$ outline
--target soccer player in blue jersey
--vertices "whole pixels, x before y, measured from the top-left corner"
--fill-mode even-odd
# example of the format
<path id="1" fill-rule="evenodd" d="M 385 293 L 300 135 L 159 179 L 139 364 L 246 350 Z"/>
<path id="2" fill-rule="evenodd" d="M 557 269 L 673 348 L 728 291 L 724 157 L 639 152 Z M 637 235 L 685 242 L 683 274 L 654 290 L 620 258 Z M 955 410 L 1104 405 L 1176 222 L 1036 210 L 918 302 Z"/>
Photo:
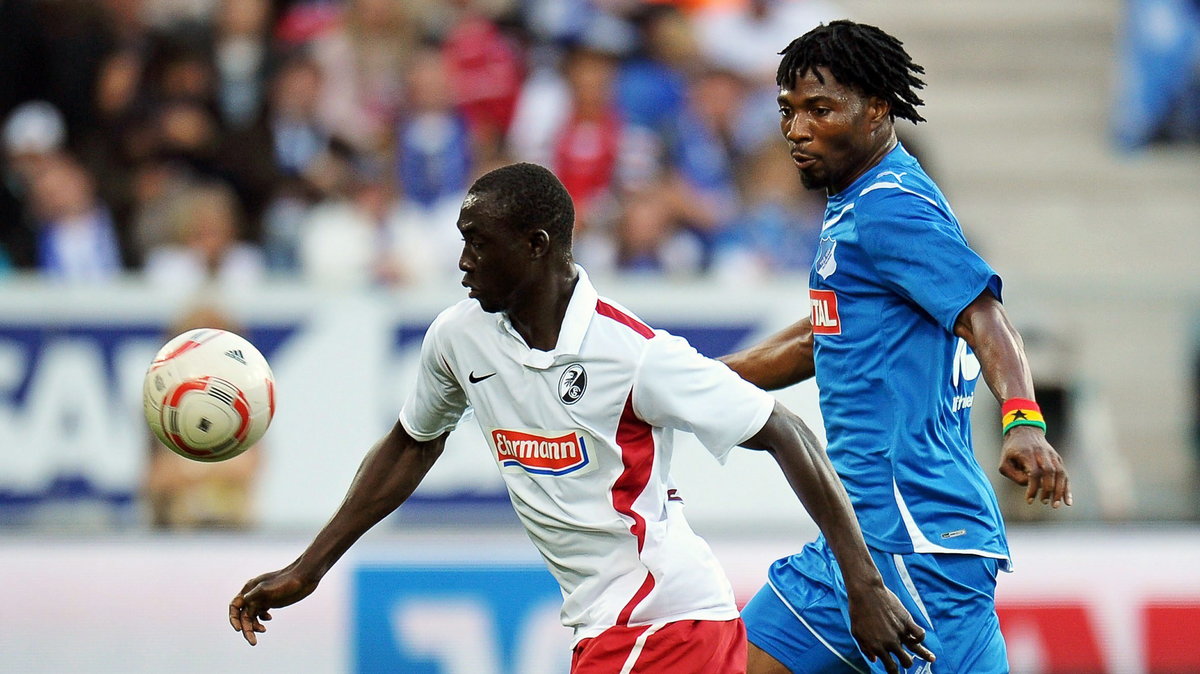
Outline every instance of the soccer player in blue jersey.
<path id="1" fill-rule="evenodd" d="M 828 199 L 817 255 L 809 278 L 811 315 L 759 345 L 722 359 L 743 377 L 770 390 L 816 375 L 828 439 L 828 453 L 847 489 L 874 559 L 887 584 L 927 632 L 924 644 L 938 656 L 935 664 L 918 659 L 904 671 L 983 674 L 1008 671 L 1006 651 L 993 605 L 997 571 L 1009 569 L 1009 552 L 997 498 L 973 454 L 968 417 L 980 374 L 1003 407 L 1001 474 L 1026 487 L 1026 501 L 1071 505 L 1068 477 L 1060 457 L 1047 441 L 1022 343 L 1001 305 L 1001 279 L 967 244 L 955 215 L 936 185 L 898 141 L 893 126 L 896 117 L 918 123 L 922 67 L 913 63 L 899 40 L 872 26 L 837 20 L 797 38 L 783 52 L 777 76 L 781 128 L 805 188 L 826 190 Z M 768 583 L 743 610 L 751 643 L 749 673 L 895 671 L 895 664 L 866 658 L 855 645 L 847 612 L 859 599 L 850 595 L 823 537 L 769 568 Z"/>

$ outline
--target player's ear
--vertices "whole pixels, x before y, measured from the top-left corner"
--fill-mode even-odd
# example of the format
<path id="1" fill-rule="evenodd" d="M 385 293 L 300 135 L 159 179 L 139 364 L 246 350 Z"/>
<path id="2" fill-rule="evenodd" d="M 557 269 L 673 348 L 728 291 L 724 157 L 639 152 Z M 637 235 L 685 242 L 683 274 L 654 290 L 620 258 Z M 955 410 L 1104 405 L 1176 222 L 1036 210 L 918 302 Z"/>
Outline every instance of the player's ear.
<path id="1" fill-rule="evenodd" d="M 527 240 L 532 258 L 539 258 L 545 256 L 549 251 L 551 246 L 549 234 L 543 229 L 538 228 L 529 233 L 528 240 Z"/>
<path id="2" fill-rule="evenodd" d="M 868 119 L 874 126 L 890 119 L 890 104 L 886 99 L 876 96 L 869 96 L 866 100 L 866 110 Z"/>

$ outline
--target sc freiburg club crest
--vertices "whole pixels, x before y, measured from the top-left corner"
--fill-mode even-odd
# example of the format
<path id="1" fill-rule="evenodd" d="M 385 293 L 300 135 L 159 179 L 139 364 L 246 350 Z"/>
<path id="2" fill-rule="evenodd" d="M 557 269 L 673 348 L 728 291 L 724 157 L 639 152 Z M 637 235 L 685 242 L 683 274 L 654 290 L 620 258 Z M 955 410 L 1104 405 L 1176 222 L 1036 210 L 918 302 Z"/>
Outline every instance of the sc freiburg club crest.
<path id="1" fill-rule="evenodd" d="M 558 391 L 560 398 L 564 404 L 573 404 L 579 400 L 585 392 L 587 384 L 587 376 L 582 364 L 571 364 L 564 372 L 559 380 Z"/>

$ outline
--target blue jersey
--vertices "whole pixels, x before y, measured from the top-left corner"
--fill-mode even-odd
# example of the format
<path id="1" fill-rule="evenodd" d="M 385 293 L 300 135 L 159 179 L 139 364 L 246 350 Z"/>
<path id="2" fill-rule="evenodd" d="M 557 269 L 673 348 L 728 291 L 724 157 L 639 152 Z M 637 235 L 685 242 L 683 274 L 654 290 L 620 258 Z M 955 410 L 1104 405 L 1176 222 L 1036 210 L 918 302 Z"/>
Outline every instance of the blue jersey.
<path id="1" fill-rule="evenodd" d="M 973 453 L 968 419 L 981 366 L 965 342 L 952 332 L 959 313 L 987 288 L 1000 299 L 1001 279 L 967 244 L 958 221 L 938 188 L 909 153 L 899 145 L 846 189 L 829 198 L 809 285 L 816 371 L 828 441 L 828 453 L 847 489 L 869 546 L 889 552 L 959 552 L 1008 559 L 1008 548 L 996 496 Z"/>

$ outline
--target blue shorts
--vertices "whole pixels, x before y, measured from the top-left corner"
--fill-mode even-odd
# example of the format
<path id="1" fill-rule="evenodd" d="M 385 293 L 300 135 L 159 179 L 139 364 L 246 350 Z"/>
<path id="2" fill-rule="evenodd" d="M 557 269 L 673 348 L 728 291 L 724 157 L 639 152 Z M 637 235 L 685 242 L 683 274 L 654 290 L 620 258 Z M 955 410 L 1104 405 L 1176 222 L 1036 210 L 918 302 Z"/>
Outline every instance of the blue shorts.
<path id="1" fill-rule="evenodd" d="M 869 549 L 885 583 L 927 633 L 923 643 L 938 657 L 933 666 L 919 659 L 906 671 L 912 674 L 931 672 L 985 674 L 1009 672 L 1006 650 L 995 611 L 994 594 L 999 560 L 967 554 L 895 554 Z M 882 662 L 870 663 L 858 648 L 850 630 L 846 588 L 831 551 L 822 536 L 795 555 L 774 562 L 768 572 L 768 582 L 742 610 L 749 641 L 796 673 L 850 673 L 885 672 Z"/>

